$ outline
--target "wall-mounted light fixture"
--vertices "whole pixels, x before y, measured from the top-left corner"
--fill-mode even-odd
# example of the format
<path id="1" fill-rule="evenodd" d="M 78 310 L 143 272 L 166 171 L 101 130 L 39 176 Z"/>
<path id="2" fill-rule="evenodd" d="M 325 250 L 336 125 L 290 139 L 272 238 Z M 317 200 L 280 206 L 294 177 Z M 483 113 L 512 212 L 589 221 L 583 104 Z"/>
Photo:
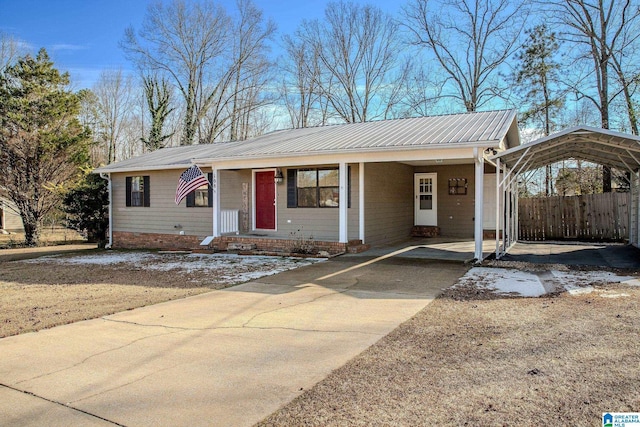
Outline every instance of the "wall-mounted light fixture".
<path id="1" fill-rule="evenodd" d="M 277 168 L 274 176 L 274 180 L 276 184 L 281 184 L 283 181 L 283 177 L 282 170 L 279 168 Z"/>
<path id="2" fill-rule="evenodd" d="M 486 150 L 485 148 L 485 153 L 488 155 L 495 155 L 499 152 L 494 148 L 487 148 Z"/>

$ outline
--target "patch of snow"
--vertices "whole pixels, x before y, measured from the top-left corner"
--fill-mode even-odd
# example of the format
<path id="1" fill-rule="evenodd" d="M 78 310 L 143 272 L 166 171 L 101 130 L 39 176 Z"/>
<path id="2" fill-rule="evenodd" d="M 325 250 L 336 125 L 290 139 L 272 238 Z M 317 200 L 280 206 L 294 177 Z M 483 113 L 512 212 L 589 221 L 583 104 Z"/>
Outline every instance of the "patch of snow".
<path id="1" fill-rule="evenodd" d="M 111 251 L 100 254 L 85 255 L 67 256 L 63 254 L 45 256 L 21 261 L 25 263 L 48 263 L 78 265 L 110 265 L 131 263 L 136 264 L 149 261 L 160 257 L 156 254 L 144 252 L 123 252 Z"/>
<path id="2" fill-rule="evenodd" d="M 547 292 L 540 278 L 535 272 L 507 268 L 473 267 L 453 286 L 473 285 L 480 289 L 488 290 L 497 294 L 515 294 L 525 297 L 537 297 L 543 295 Z M 593 284 L 610 283 L 622 283 L 640 287 L 640 280 L 629 276 L 619 276 L 612 272 L 594 271 L 564 271 L 552 270 L 542 279 L 548 285 L 546 289 L 563 288 L 571 295 L 579 295 L 588 294 L 595 291 Z M 604 297 L 628 296 L 626 294 L 609 294 L 615 296 L 608 296 L 608 294 L 600 294 Z"/>
<path id="3" fill-rule="evenodd" d="M 605 298 L 617 298 L 626 297 L 630 296 L 630 294 L 622 293 L 602 293 L 598 296 Z"/>
<path id="4" fill-rule="evenodd" d="M 595 290 L 593 286 L 580 286 L 569 284 L 565 284 L 564 287 L 567 292 L 572 296 L 588 294 L 592 293 Z"/>
<path id="5" fill-rule="evenodd" d="M 632 279 L 623 281 L 623 282 L 620 283 L 630 286 L 640 286 L 640 280 L 635 278 Z"/>
<path id="6" fill-rule="evenodd" d="M 272 257 L 262 256 L 242 256 L 235 254 L 192 254 L 137 252 L 125 252 L 111 251 L 99 254 L 68 256 L 54 255 L 21 261 L 28 263 L 49 263 L 75 265 L 113 265 L 126 266 L 156 271 L 177 271 L 185 273 L 198 273 L 206 275 L 215 282 L 219 283 L 236 284 L 304 266 L 326 260 L 321 258 Z M 199 281 L 196 277 L 192 281 Z"/>
<path id="7" fill-rule="evenodd" d="M 498 294 L 516 294 L 526 297 L 537 297 L 545 294 L 545 289 L 537 276 L 531 273 L 512 269 L 493 268 L 483 267 L 473 267 L 460 279 L 459 283 L 467 283 L 472 282 L 478 287 L 493 291 Z"/>

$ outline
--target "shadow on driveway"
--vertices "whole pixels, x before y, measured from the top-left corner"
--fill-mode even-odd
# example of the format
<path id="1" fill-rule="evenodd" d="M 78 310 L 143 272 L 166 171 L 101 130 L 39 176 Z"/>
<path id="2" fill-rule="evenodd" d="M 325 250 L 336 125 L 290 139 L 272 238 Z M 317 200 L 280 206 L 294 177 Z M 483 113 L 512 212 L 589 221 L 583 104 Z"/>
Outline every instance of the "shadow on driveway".
<path id="1" fill-rule="evenodd" d="M 516 261 L 546 264 L 562 264 L 574 266 L 589 266 L 606 268 L 629 269 L 640 270 L 640 250 L 632 245 L 616 244 L 595 244 L 570 242 L 517 242 L 501 260 L 508 261 Z"/>

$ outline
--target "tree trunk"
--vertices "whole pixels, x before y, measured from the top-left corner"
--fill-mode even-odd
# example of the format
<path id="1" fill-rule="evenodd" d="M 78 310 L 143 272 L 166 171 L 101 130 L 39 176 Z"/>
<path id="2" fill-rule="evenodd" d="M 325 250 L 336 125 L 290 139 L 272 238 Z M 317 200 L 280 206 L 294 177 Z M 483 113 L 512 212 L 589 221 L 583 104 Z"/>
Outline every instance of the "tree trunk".
<path id="1" fill-rule="evenodd" d="M 25 233 L 25 246 L 30 247 L 34 247 L 38 245 L 40 237 L 40 228 L 37 221 L 22 215 L 22 219 Z"/>

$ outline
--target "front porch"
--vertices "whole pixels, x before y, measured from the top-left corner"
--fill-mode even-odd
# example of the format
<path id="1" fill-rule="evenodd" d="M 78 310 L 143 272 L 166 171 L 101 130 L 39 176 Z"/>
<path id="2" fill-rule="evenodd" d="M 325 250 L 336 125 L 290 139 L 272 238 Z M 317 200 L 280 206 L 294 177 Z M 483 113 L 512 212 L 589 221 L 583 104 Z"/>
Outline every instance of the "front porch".
<path id="1" fill-rule="evenodd" d="M 483 152 L 471 152 L 471 158 L 431 159 L 408 161 L 278 165 L 266 168 L 226 170 L 213 166 L 213 232 L 204 245 L 217 250 L 253 250 L 271 252 L 311 253 L 310 246 L 316 252 L 340 253 L 361 252 L 372 246 L 388 245 L 414 237 L 447 239 L 436 242 L 470 240 L 492 229 L 495 197 L 486 196 L 495 193 L 495 170 L 483 164 Z M 480 259 L 485 256 L 477 241 L 471 258 Z M 323 205 L 327 194 L 332 198 L 333 204 Z"/>
<path id="2" fill-rule="evenodd" d="M 471 262 L 475 260 L 476 241 L 472 239 L 467 239 L 440 237 L 434 237 L 432 238 L 413 238 L 398 244 L 378 246 L 372 248 L 363 253 L 349 254 L 344 256 L 349 257 L 374 257 L 393 256 L 403 258 L 457 262 Z M 491 239 L 484 239 L 482 247 L 483 252 L 482 259 L 485 259 L 490 256 L 495 252 L 495 240 Z"/>

